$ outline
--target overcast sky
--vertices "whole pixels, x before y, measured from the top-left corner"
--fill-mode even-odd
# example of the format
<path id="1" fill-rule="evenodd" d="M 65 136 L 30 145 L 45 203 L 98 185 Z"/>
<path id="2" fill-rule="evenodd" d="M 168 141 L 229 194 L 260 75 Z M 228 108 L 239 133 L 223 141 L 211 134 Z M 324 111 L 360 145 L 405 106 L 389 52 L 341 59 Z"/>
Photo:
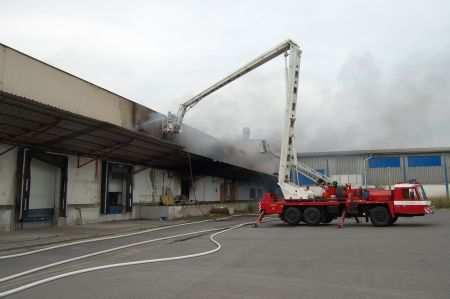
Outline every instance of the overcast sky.
<path id="1" fill-rule="evenodd" d="M 299 151 L 322 151 L 352 149 L 439 146 L 450 146 L 450 1 L 180 1 L 38 1 L 2 0 L 0 8 L 0 42 L 8 45 L 163 113 L 177 110 L 178 105 L 263 52 L 290 37 L 302 46 L 300 103 L 298 107 L 297 142 Z M 215 136 L 231 138 L 240 134 L 243 127 L 250 127 L 254 137 L 271 139 L 275 143 L 280 133 L 285 102 L 284 58 L 278 58 L 209 97 L 187 114 L 185 122 Z"/>

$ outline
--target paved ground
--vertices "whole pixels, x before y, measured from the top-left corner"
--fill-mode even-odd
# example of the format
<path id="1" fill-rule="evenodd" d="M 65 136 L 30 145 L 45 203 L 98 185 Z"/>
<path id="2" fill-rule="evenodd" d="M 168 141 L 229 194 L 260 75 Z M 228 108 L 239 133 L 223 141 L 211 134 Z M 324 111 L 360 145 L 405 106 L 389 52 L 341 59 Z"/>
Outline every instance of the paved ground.
<path id="1" fill-rule="evenodd" d="M 246 227 L 225 233 L 216 238 L 224 245 L 221 252 L 193 259 L 126 267 L 89 273 L 52 282 L 12 296 L 10 298 L 446 298 L 450 298 L 450 211 L 438 211 L 434 216 L 406 219 L 400 219 L 396 226 L 384 228 L 377 228 L 364 224 L 348 224 L 344 230 L 337 230 L 334 224 L 317 227 L 298 226 L 290 227 L 278 221 L 268 222 L 258 228 Z M 209 233 L 154 243 L 100 256 L 51 269 L 0 285 L 0 291 L 52 275 L 80 268 L 111 263 L 188 254 L 215 248 L 208 240 Z M 125 239 L 105 241 L 94 244 L 86 244 L 11 260 L 0 260 L 0 277 L 54 261 L 130 242 L 214 227 L 221 227 L 251 220 L 248 218 L 235 218 L 225 221 L 204 223 L 161 231 Z"/>
<path id="2" fill-rule="evenodd" d="M 195 217 L 190 219 L 169 221 L 149 220 L 137 220 L 115 221 L 92 224 L 57 226 L 47 226 L 32 228 L 28 228 L 11 232 L 0 232 L 0 255 L 6 254 L 10 251 L 25 250 L 41 247 L 47 245 L 70 241 L 99 237 L 130 232 L 156 227 L 206 219 L 205 217 Z"/>

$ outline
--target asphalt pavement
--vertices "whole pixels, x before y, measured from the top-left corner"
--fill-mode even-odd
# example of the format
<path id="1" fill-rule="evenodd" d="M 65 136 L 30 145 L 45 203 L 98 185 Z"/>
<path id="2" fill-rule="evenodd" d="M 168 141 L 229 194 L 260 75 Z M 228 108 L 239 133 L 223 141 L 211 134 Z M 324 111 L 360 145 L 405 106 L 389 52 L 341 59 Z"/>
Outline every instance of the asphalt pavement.
<path id="1" fill-rule="evenodd" d="M 9 298 L 410 298 L 450 298 L 450 211 L 442 210 L 431 216 L 401 219 L 392 227 L 377 228 L 365 223 L 357 224 L 351 219 L 343 229 L 337 229 L 335 223 L 313 227 L 302 225 L 291 227 L 278 220 L 267 222 L 257 228 L 249 226 L 226 232 L 216 237 L 222 246 L 221 250 L 209 255 L 189 259 L 130 266 L 91 272 L 61 279 L 14 294 Z M 89 267 L 122 262 L 185 255 L 213 249 L 215 245 L 208 239 L 212 232 L 197 234 L 137 246 L 51 268 L 0 284 L 0 292 L 51 276 Z M 126 238 L 89 243 L 57 249 L 28 256 L 0 261 L 0 278 L 8 275 L 53 262 L 100 250 L 144 240 L 213 228 L 223 228 L 255 219 L 247 217 L 233 217 L 227 220 L 206 222 L 154 232 Z"/>

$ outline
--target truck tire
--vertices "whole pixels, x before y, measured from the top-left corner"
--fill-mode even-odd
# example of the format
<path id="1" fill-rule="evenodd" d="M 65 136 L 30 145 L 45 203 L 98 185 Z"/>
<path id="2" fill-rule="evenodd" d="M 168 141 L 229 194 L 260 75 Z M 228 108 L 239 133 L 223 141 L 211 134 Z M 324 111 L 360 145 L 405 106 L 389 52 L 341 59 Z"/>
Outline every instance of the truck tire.
<path id="1" fill-rule="evenodd" d="M 309 207 L 305 209 L 303 213 L 303 220 L 306 224 L 311 225 L 316 225 L 320 224 L 322 218 L 320 209 L 316 207 Z"/>
<path id="2" fill-rule="evenodd" d="M 392 218 L 387 208 L 383 206 L 377 206 L 371 209 L 370 208 L 369 214 L 372 225 L 379 227 L 391 225 Z"/>
<path id="3" fill-rule="evenodd" d="M 330 223 L 335 218 L 329 214 L 325 212 L 326 213 L 322 213 L 321 219 L 321 223 L 326 224 Z"/>
<path id="4" fill-rule="evenodd" d="M 396 224 L 394 223 L 398 220 L 398 216 L 394 217 L 391 217 L 390 225 Z"/>
<path id="5" fill-rule="evenodd" d="M 283 220 L 290 225 L 297 225 L 300 221 L 302 217 L 300 209 L 299 209 L 295 207 L 287 207 L 284 211 L 283 216 Z"/>

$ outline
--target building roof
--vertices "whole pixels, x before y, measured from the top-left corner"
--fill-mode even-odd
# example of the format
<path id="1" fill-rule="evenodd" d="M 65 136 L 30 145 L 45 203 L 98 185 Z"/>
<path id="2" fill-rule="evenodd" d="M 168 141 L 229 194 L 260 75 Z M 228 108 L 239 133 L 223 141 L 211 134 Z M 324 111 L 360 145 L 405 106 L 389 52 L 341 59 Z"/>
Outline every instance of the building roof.
<path id="1" fill-rule="evenodd" d="M 20 145 L 47 152 L 76 155 L 83 158 L 77 162 L 79 167 L 96 160 L 110 160 L 149 167 L 169 169 L 183 172 L 187 174 L 191 171 L 195 175 L 205 175 L 218 176 L 233 179 L 259 178 L 263 180 L 270 179 L 269 176 L 241 167 L 210 159 L 206 157 L 186 152 L 181 146 L 151 136 L 151 135 L 129 130 L 113 124 L 93 119 L 66 111 L 25 98 L 13 95 L 0 91 L 0 143 L 11 145 L 10 149 Z M 8 149 L 0 154 L 7 152 Z"/>
<path id="2" fill-rule="evenodd" d="M 132 162 L 143 165 L 164 166 L 170 167 L 172 163 L 178 163 L 182 147 L 141 133 L 132 131 L 113 124 L 90 118 L 66 111 L 28 99 L 0 91 L 0 142 L 18 145 L 27 145 L 47 150 L 82 155 L 88 157 L 100 157 Z M 159 164 L 162 160 L 165 164 Z"/>
<path id="3" fill-rule="evenodd" d="M 450 147 L 421 147 L 417 148 L 402 148 L 380 149 L 373 149 L 351 150 L 338 151 L 316 152 L 304 152 L 298 153 L 298 157 L 314 157 L 337 156 L 341 156 L 364 155 L 388 155 L 411 154 L 423 154 L 446 153 L 450 153 Z"/>

